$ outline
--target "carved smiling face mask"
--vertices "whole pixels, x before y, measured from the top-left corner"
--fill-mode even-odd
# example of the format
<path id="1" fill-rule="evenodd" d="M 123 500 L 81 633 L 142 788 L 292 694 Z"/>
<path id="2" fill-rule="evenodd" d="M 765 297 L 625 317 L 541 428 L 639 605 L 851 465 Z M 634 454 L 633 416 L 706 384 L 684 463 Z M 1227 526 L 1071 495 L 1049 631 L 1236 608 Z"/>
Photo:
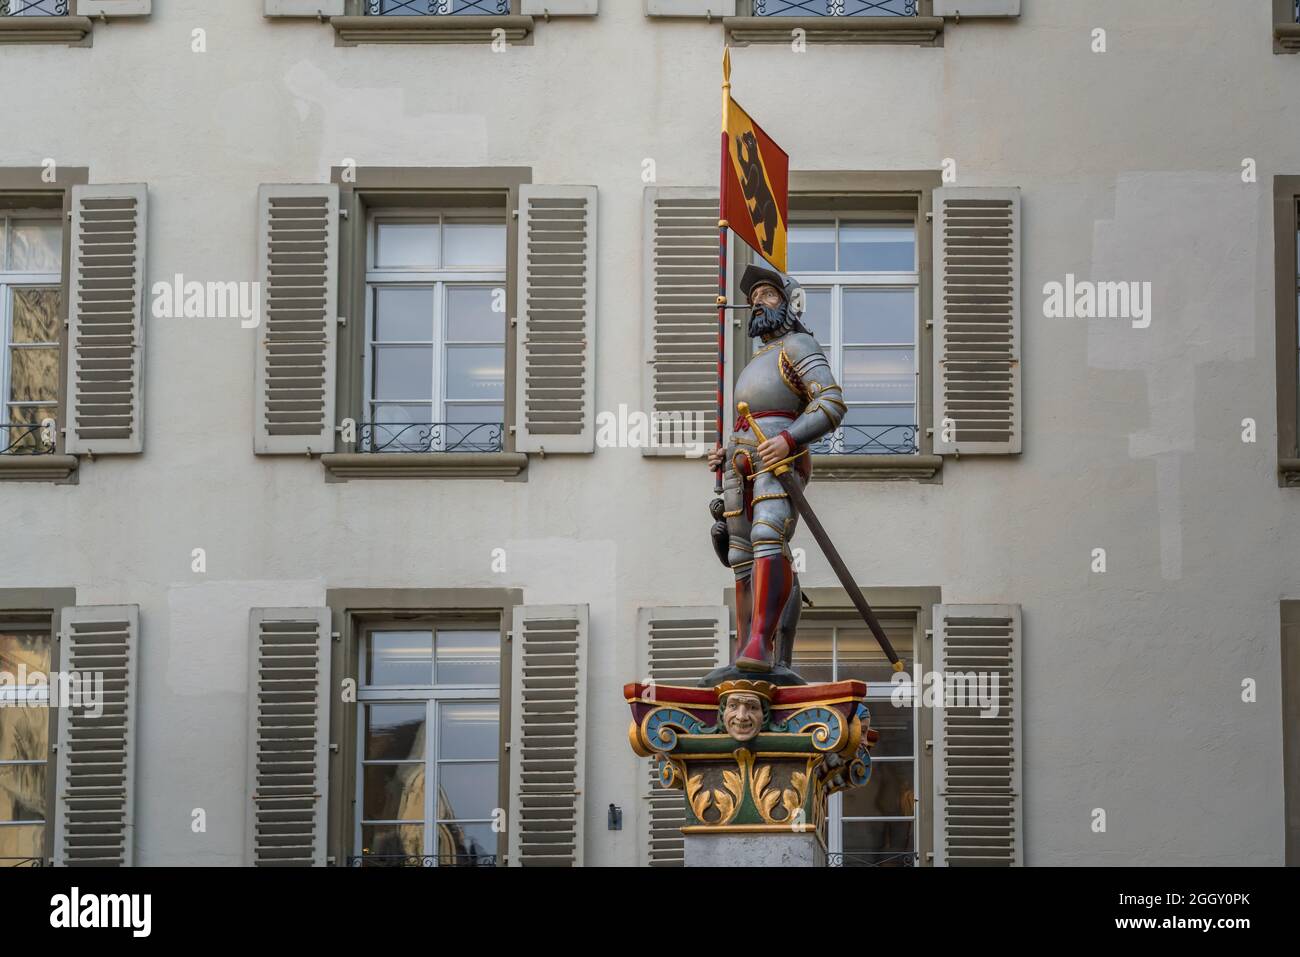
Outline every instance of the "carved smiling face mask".
<path id="1" fill-rule="evenodd" d="M 756 694 L 732 693 L 727 697 L 723 712 L 723 727 L 737 741 L 743 743 L 752 740 L 761 731 L 764 721 L 762 701 Z"/>

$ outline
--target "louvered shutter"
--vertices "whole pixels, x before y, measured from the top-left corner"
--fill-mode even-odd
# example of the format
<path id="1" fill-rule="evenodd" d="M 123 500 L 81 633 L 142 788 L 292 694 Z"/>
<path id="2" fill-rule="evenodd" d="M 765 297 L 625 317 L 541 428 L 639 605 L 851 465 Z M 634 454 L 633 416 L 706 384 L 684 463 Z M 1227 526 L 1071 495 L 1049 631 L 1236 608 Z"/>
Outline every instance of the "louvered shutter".
<path id="1" fill-rule="evenodd" d="M 650 411 L 659 444 L 643 449 L 643 455 L 685 455 L 684 444 L 712 443 L 715 437 L 717 390 L 718 326 L 716 302 L 718 278 L 718 191 L 706 189 L 650 187 L 645 192 L 644 280 L 646 377 L 644 407 Z"/>
<path id="2" fill-rule="evenodd" d="M 713 17 L 732 16 L 736 14 L 737 0 L 645 0 L 646 16 L 683 17 Z"/>
<path id="3" fill-rule="evenodd" d="M 998 676 L 998 716 L 981 718 L 980 707 L 944 707 L 935 709 L 934 772 L 936 797 L 934 815 L 935 864 L 954 866 L 1023 866 L 1023 809 L 1021 739 L 1021 617 L 1019 605 L 937 605 L 934 610 L 934 638 L 935 668 L 939 674 L 972 673 Z"/>
<path id="4" fill-rule="evenodd" d="M 143 413 L 144 299 L 146 256 L 147 187 L 143 184 L 103 185 L 74 185 L 72 195 L 70 279 L 71 293 L 68 308 L 67 428 L 64 445 L 68 453 L 137 453 L 143 450 Z"/>
<path id="5" fill-rule="evenodd" d="M 515 606 L 512 631 L 512 691 L 510 757 L 510 814 L 508 822 L 509 865 L 514 866 L 580 866 L 583 862 L 586 685 L 587 605 L 568 606 Z"/>
<path id="6" fill-rule="evenodd" d="M 79 16 L 96 17 L 103 15 L 110 17 L 146 16 L 150 14 L 152 0 L 78 0 L 76 10 Z"/>
<path id="7" fill-rule="evenodd" d="M 522 185 L 519 190 L 519 237 L 516 339 L 516 383 L 515 448 L 523 452 L 594 452 L 594 399 L 596 224 L 596 187 Z"/>
<path id="8" fill-rule="evenodd" d="M 251 803 L 246 834 L 246 863 L 256 866 L 324 866 L 327 832 L 329 727 L 328 723 L 331 647 L 330 609 L 326 608 L 276 608 L 251 610 L 248 788 Z"/>
<path id="9" fill-rule="evenodd" d="M 934 190 L 934 449 L 935 453 L 988 454 L 1020 453 L 1022 445 L 1021 347 L 1020 198 L 1019 189 L 983 188 L 941 188 Z"/>
<path id="10" fill-rule="evenodd" d="M 130 866 L 133 862 L 136 698 L 139 621 L 138 606 L 78 606 L 61 609 L 61 672 L 89 676 L 102 675 L 103 687 L 100 707 L 75 706 L 58 708 L 54 861 L 60 866 Z"/>
<path id="11" fill-rule="evenodd" d="M 258 333 L 256 354 L 254 448 L 257 453 L 318 453 L 334 451 L 335 382 L 337 355 L 338 187 L 334 184 L 311 185 L 264 185 L 259 188 L 259 272 L 262 326 Z"/>
<path id="12" fill-rule="evenodd" d="M 525 15 L 548 16 L 583 15 L 596 15 L 598 11 L 598 0 L 522 0 L 521 13 Z"/>
<path id="13" fill-rule="evenodd" d="M 934 0 L 934 16 L 945 17 L 975 18 L 988 17 L 1016 17 L 1020 15 L 1020 0 Z"/>
<path id="14" fill-rule="evenodd" d="M 264 0 L 264 17 L 297 17 L 342 16 L 345 12 L 345 0 Z"/>
<path id="15" fill-rule="evenodd" d="M 646 678 L 657 685 L 696 686 L 701 678 L 717 667 L 729 639 L 729 613 L 725 606 L 641 608 L 638 613 L 638 632 L 646 650 Z M 648 845 L 647 864 L 657 867 L 684 866 L 684 837 L 680 829 L 686 823 L 682 792 L 659 787 L 654 761 L 647 759 L 644 797 Z"/>

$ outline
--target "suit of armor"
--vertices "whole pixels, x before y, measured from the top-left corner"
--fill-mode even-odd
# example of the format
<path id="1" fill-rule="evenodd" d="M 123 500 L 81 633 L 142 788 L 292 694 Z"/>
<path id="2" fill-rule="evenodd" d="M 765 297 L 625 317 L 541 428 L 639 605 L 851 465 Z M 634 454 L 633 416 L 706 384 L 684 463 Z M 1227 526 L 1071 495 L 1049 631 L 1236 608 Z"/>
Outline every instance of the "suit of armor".
<path id="1" fill-rule="evenodd" d="M 725 449 L 724 504 L 728 535 L 728 563 L 735 574 L 738 617 L 738 647 L 735 664 L 745 670 L 766 670 L 770 667 L 774 638 L 792 596 L 797 617 L 799 599 L 795 586 L 789 544 L 798 520 L 794 507 L 772 470 L 764 467 L 756 449 L 759 442 L 746 420 L 737 420 Z M 812 475 L 808 446 L 838 426 L 846 410 L 840 386 L 835 381 L 828 361 L 814 338 L 788 322 L 778 333 L 766 339 L 736 380 L 735 402 L 746 402 L 765 438 L 783 435 L 791 449 L 790 468 L 804 486 Z"/>

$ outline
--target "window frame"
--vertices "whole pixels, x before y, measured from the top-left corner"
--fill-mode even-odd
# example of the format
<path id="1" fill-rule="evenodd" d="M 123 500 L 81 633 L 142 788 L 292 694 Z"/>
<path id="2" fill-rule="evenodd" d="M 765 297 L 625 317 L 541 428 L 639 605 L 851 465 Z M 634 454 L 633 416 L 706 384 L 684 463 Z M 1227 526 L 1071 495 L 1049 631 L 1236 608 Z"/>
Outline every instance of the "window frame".
<path id="1" fill-rule="evenodd" d="M 501 640 L 500 685 L 493 690 L 500 703 L 498 758 L 498 807 L 509 809 L 510 773 L 508 742 L 511 714 L 511 631 L 515 606 L 523 604 L 523 590 L 507 588 L 328 588 L 325 602 L 330 609 L 335 638 L 332 644 L 332 671 L 335 687 L 361 689 L 361 654 L 363 634 L 377 626 L 406 626 L 426 622 L 481 625 L 486 621 L 498 621 Z M 359 694 L 337 698 L 329 713 L 330 739 L 328 791 L 327 865 L 351 866 L 359 855 L 359 794 L 361 698 Z M 498 833 L 497 866 L 505 866 L 508 845 L 508 833 Z M 401 688 L 384 688 L 384 692 L 403 693 Z"/>
<path id="2" fill-rule="evenodd" d="M 454 286 L 469 288 L 487 286 L 508 289 L 510 281 L 508 272 L 509 250 L 504 250 L 502 266 L 428 266 L 381 268 L 375 264 L 379 226 L 408 219 L 428 223 L 436 220 L 440 232 L 439 255 L 445 251 L 444 229 L 449 219 L 495 219 L 491 224 L 505 227 L 504 244 L 509 245 L 509 230 L 505 211 L 498 217 L 481 209 L 460 209 L 450 206 L 436 209 L 383 209 L 372 211 L 368 217 L 364 285 L 364 309 L 362 421 L 372 424 L 371 440 L 373 444 L 376 406 L 387 404 L 399 405 L 423 403 L 420 399 L 377 399 L 374 395 L 374 362 L 376 348 L 394 345 L 429 345 L 433 351 L 430 409 L 430 422 L 447 425 L 447 406 L 477 404 L 472 400 L 447 399 L 447 346 L 463 344 L 449 339 L 447 331 L 447 291 Z M 432 332 L 430 341 L 377 341 L 375 334 L 375 293 L 382 288 L 433 288 Z M 505 394 L 506 367 L 503 360 L 501 427 L 503 447 L 509 433 Z M 445 452 L 446 429 L 432 440 L 430 452 Z M 509 323 L 503 322 L 501 345 L 504 357 L 510 335 Z M 494 346 L 498 343 L 485 340 L 478 344 Z"/>
<path id="3" fill-rule="evenodd" d="M 76 605 L 76 592 L 74 588 L 25 589 L 0 589 L 0 631 L 14 624 L 21 628 L 34 627 L 48 628 L 51 637 L 50 670 L 56 673 L 62 666 L 62 609 Z M 46 813 L 41 866 L 50 866 L 53 862 L 57 808 L 57 760 L 58 708 L 48 707 L 46 795 Z"/>

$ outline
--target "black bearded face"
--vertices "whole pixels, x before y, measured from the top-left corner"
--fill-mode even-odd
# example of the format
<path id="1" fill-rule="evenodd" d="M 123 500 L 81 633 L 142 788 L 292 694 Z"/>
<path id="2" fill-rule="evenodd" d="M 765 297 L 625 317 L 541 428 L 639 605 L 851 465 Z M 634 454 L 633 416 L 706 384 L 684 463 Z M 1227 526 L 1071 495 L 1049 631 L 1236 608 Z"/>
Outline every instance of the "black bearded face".
<path id="1" fill-rule="evenodd" d="M 752 310 L 748 325 L 748 333 L 751 338 L 760 338 L 764 336 L 777 334 L 783 331 L 788 322 L 788 304 L 783 302 L 775 307 L 756 305 Z"/>

